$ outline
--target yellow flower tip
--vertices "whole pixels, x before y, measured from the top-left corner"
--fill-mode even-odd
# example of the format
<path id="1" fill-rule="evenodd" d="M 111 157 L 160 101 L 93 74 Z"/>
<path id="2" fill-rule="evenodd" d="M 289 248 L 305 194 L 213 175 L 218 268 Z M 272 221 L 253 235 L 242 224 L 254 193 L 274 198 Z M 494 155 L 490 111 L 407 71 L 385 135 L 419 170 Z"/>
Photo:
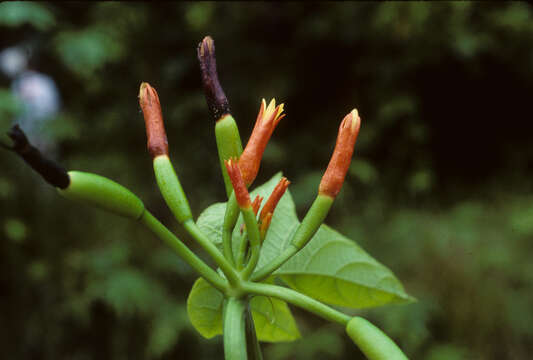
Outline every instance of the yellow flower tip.
<path id="1" fill-rule="evenodd" d="M 360 127 L 361 121 L 360 116 L 359 118 L 358 110 L 354 108 L 351 112 L 351 129 L 352 133 L 358 131 Z"/>

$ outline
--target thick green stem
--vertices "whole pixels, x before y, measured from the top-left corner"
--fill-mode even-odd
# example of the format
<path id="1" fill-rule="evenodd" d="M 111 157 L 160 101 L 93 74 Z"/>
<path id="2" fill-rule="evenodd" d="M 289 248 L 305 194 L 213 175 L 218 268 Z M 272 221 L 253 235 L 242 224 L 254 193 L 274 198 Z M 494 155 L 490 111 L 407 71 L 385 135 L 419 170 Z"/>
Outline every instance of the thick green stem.
<path id="1" fill-rule="evenodd" d="M 246 256 L 248 252 L 248 239 L 247 234 L 245 231 L 242 237 L 241 235 L 241 240 L 239 244 L 239 249 L 237 255 L 238 255 L 237 260 L 237 267 L 239 270 L 243 268 L 245 263 Z"/>
<path id="2" fill-rule="evenodd" d="M 227 287 L 227 282 L 218 274 L 198 257 L 180 240 L 150 213 L 146 209 L 139 220 L 139 221 L 147 227 L 158 237 L 168 245 L 186 262 L 200 274 L 203 278 L 220 291 L 224 292 Z"/>
<path id="3" fill-rule="evenodd" d="M 233 253 L 232 244 L 232 233 L 238 218 L 240 212 L 236 198 L 234 193 L 232 192 L 226 205 L 225 215 L 223 224 L 222 235 L 223 249 L 225 258 L 233 264 L 235 264 Z"/>
<path id="4" fill-rule="evenodd" d="M 231 284 L 238 283 L 238 276 L 234 269 L 213 243 L 209 240 L 197 226 L 192 218 L 192 214 L 188 202 L 181 185 L 168 156 L 164 155 L 155 157 L 153 163 L 157 182 L 164 199 L 176 218 L 199 244 L 213 259 L 224 273 Z"/>
<path id="5" fill-rule="evenodd" d="M 247 344 L 248 356 L 250 360 L 262 360 L 263 358 L 259 342 L 257 337 L 250 304 L 248 300 L 245 319 L 246 323 L 246 338 Z"/>
<path id="6" fill-rule="evenodd" d="M 231 285 L 239 284 L 240 280 L 239 276 L 235 269 L 221 253 L 211 241 L 200 229 L 192 219 L 190 219 L 183 224 L 184 227 L 211 256 L 215 261 L 229 281 Z"/>
<path id="7" fill-rule="evenodd" d="M 260 254 L 260 248 L 261 244 L 260 239 L 260 234 L 255 214 L 252 208 L 241 209 L 246 227 L 248 237 L 250 244 L 250 250 L 251 254 L 250 259 L 248 263 L 242 272 L 242 278 L 247 280 L 255 268 L 258 262 Z"/>
<path id="8" fill-rule="evenodd" d="M 325 219 L 332 205 L 334 198 L 322 195 L 318 195 L 294 235 L 289 246 L 279 255 L 270 262 L 257 271 L 252 277 L 252 281 L 260 281 L 266 278 L 286 262 L 309 242 Z"/>
<path id="9" fill-rule="evenodd" d="M 224 348 L 225 360 L 247 360 L 247 349 L 245 327 L 245 323 L 246 301 L 243 299 L 238 299 L 233 297 L 229 297 L 224 308 L 223 325 L 223 330 Z"/>
<path id="10" fill-rule="evenodd" d="M 321 317 L 329 321 L 335 322 L 340 324 L 346 326 L 351 317 L 332 308 L 312 298 L 290 289 L 279 286 L 261 283 L 247 282 L 242 282 L 242 290 L 251 294 L 274 297 L 300 307 Z"/>

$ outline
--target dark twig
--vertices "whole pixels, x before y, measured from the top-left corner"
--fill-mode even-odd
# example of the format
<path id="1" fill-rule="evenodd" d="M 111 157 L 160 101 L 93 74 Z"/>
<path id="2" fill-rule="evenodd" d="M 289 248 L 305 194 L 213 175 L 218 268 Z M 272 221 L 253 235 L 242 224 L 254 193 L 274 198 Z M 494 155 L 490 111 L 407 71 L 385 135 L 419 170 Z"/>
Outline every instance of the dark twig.
<path id="1" fill-rule="evenodd" d="M 33 169 L 43 177 L 45 181 L 54 186 L 63 189 L 67 188 L 70 182 L 69 176 L 66 171 L 62 166 L 51 160 L 46 158 L 39 150 L 30 144 L 25 134 L 19 126 L 20 125 L 14 125 L 7 134 L 13 140 L 13 146 L 9 146 L 0 142 L 1 146 L 16 153 Z"/>

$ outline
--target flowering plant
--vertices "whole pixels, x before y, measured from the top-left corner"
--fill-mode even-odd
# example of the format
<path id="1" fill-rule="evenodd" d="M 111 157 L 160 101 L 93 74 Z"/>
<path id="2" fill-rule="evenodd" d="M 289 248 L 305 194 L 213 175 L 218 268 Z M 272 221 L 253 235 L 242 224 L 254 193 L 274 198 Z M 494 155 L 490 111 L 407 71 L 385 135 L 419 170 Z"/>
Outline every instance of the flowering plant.
<path id="1" fill-rule="evenodd" d="M 266 183 L 249 192 L 259 170 L 263 153 L 274 130 L 284 116 L 284 104 L 262 100 L 254 128 L 245 148 L 241 145 L 239 132 L 217 75 L 214 42 L 209 36 L 199 44 L 198 52 L 203 84 L 209 110 L 215 121 L 215 131 L 220 162 L 228 199 L 226 203 L 217 203 L 210 206 L 195 220 L 180 181 L 170 161 L 160 101 L 156 90 L 146 82 L 140 85 L 139 101 L 145 120 L 148 150 L 152 158 L 157 183 L 165 201 L 177 220 L 214 261 L 218 269 L 211 268 L 148 211 L 141 200 L 130 191 L 113 181 L 98 175 L 77 171 L 67 171 L 45 157 L 29 143 L 22 129 L 15 125 L 9 133 L 13 146 L 2 145 L 18 154 L 62 195 L 135 220 L 145 226 L 177 252 L 200 276 L 194 284 L 187 301 L 188 315 L 195 329 L 206 338 L 223 334 L 225 359 L 262 359 L 258 341 L 277 342 L 295 340 L 301 336 L 288 304 L 297 306 L 345 327 L 348 334 L 369 359 L 403 359 L 407 358 L 393 341 L 362 317 L 348 315 L 328 305 L 356 308 L 365 308 L 412 301 L 392 273 L 353 242 L 323 223 L 341 188 L 349 167 L 361 123 L 358 111 L 354 109 L 341 122 L 333 155 L 319 185 L 315 200 L 302 221 L 298 220 L 288 187 L 290 182 L 279 173 Z"/>

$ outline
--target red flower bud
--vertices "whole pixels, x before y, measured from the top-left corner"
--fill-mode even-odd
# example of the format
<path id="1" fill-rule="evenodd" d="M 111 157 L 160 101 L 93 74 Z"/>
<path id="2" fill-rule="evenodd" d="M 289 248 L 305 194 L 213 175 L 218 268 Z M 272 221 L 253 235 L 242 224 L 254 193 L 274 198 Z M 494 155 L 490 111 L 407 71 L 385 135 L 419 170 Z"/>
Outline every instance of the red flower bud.
<path id="1" fill-rule="evenodd" d="M 284 104 L 276 106 L 275 99 L 272 100 L 267 107 L 266 102 L 263 98 L 259 113 L 257 117 L 255 125 L 249 140 L 244 150 L 239 159 L 239 166 L 241 170 L 244 181 L 248 187 L 251 184 L 257 175 L 262 157 L 267 144 L 276 126 L 285 115 L 286 114 L 282 114 L 283 110 Z"/>
<path id="2" fill-rule="evenodd" d="M 252 206 L 249 194 L 245 184 L 242 177 L 241 172 L 237 163 L 235 160 L 230 159 L 225 161 L 226 168 L 234 189 L 235 196 L 240 208 L 246 208 Z"/>
<path id="3" fill-rule="evenodd" d="M 335 198 L 340 191 L 350 164 L 355 144 L 360 128 L 360 118 L 356 109 L 353 109 L 343 120 L 339 128 L 337 140 L 334 151 L 327 169 L 322 178 L 319 188 L 319 194 Z"/>
<path id="4" fill-rule="evenodd" d="M 139 102 L 144 115 L 147 137 L 147 148 L 153 159 L 154 158 L 160 155 L 168 155 L 168 143 L 164 126 L 160 102 L 156 90 L 147 83 L 143 82 L 140 87 L 139 98 Z"/>

